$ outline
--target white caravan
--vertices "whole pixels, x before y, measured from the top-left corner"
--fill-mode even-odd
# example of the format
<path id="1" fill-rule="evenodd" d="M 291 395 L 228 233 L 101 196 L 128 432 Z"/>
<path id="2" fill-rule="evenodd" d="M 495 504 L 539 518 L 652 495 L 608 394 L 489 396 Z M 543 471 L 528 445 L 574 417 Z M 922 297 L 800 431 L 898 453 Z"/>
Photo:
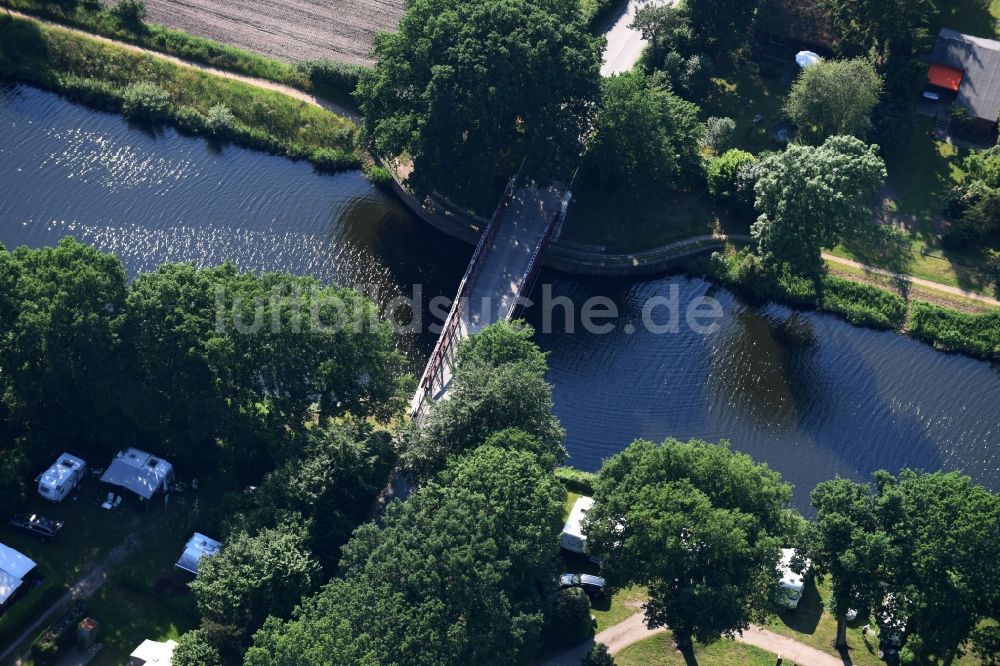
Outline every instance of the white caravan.
<path id="1" fill-rule="evenodd" d="M 65 452 L 58 458 L 56 462 L 39 477 L 38 484 L 38 492 L 41 497 L 52 502 L 60 502 L 75 488 L 83 481 L 86 473 L 86 461 Z"/>
<path id="2" fill-rule="evenodd" d="M 796 609 L 803 593 L 805 578 L 812 563 L 808 559 L 804 560 L 804 566 L 801 574 L 792 570 L 791 563 L 795 553 L 794 549 L 784 548 L 781 551 L 781 559 L 779 563 L 778 570 L 781 575 L 781 580 L 775 593 L 775 601 L 780 605 L 789 609 Z"/>

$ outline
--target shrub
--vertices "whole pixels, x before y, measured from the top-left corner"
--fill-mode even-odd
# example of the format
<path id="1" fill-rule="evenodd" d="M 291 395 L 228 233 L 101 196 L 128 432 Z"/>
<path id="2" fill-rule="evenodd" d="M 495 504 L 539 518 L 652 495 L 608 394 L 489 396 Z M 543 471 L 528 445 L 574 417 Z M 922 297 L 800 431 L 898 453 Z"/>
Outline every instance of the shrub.
<path id="1" fill-rule="evenodd" d="M 898 295 L 873 286 L 858 283 L 834 276 L 825 275 L 822 280 L 821 310 L 837 313 L 853 324 L 874 328 L 897 330 L 905 323 L 907 308 L 905 300 Z"/>
<path id="2" fill-rule="evenodd" d="M 205 631 L 200 628 L 186 633 L 181 636 L 173 653 L 171 663 L 175 666 L 219 666 L 221 659 L 219 652 L 209 641 Z"/>
<path id="3" fill-rule="evenodd" d="M 729 148 L 732 143 L 735 134 L 736 124 L 732 118 L 726 117 L 713 117 L 707 118 L 706 125 L 706 130 L 704 138 L 704 145 L 717 153 L 721 153 Z"/>
<path id="4" fill-rule="evenodd" d="M 211 107 L 204 120 L 205 128 L 212 134 L 218 136 L 226 137 L 231 135 L 236 125 L 236 119 L 231 111 L 225 104 L 220 103 Z"/>
<path id="5" fill-rule="evenodd" d="M 593 485 L 596 480 L 596 474 L 580 470 L 570 467 L 557 467 L 555 471 L 556 476 L 569 491 L 590 495 L 594 493 Z"/>
<path id="6" fill-rule="evenodd" d="M 147 18 L 148 12 L 143 0 L 121 0 L 111 11 L 122 26 L 134 30 L 141 28 L 145 19 Z"/>
<path id="7" fill-rule="evenodd" d="M 326 59 L 314 59 L 299 63 L 298 68 L 309 80 L 317 92 L 325 96 L 339 98 L 352 97 L 354 91 L 357 87 L 360 75 L 367 69 L 361 66 L 333 61 Z"/>
<path id="8" fill-rule="evenodd" d="M 340 171 L 357 166 L 357 159 L 354 154 L 335 149 L 323 148 L 318 148 L 305 155 L 315 166 L 321 170 L 330 171 Z"/>
<path id="9" fill-rule="evenodd" d="M 165 118 L 169 116 L 171 107 L 169 94 L 156 84 L 148 82 L 132 83 L 125 89 L 122 96 L 122 112 L 129 117 L 156 120 Z"/>
<path id="10" fill-rule="evenodd" d="M 737 149 L 730 149 L 717 158 L 710 161 L 707 168 L 707 182 L 709 193 L 714 197 L 721 199 L 735 199 L 739 193 L 738 186 L 738 180 L 741 170 L 746 166 L 756 162 L 756 158 L 751 153 Z"/>
<path id="11" fill-rule="evenodd" d="M 200 133 L 208 131 L 206 117 L 199 111 L 195 107 L 185 105 L 177 108 L 174 114 L 174 119 L 178 126 L 185 130 L 194 133 Z"/>
<path id="12" fill-rule="evenodd" d="M 367 166 L 365 169 L 365 174 L 367 177 L 373 184 L 381 186 L 388 186 L 392 181 L 392 176 L 388 169 L 381 166 L 372 164 Z"/>
<path id="13" fill-rule="evenodd" d="M 593 635 L 593 626 L 590 614 L 590 603 L 586 593 L 580 588 L 574 587 L 560 590 L 555 594 L 547 611 L 545 621 L 545 632 L 551 644 L 561 646 L 575 645 L 585 640 Z"/>
<path id="14" fill-rule="evenodd" d="M 615 666 L 614 660 L 608 651 L 607 645 L 603 643 L 595 643 L 581 661 L 581 666 Z"/>
<path id="15" fill-rule="evenodd" d="M 911 305 L 908 326 L 910 334 L 917 338 L 930 343 L 937 349 L 964 353 L 989 360 L 1000 360 L 1000 310 L 977 314 L 968 314 L 918 301 Z"/>

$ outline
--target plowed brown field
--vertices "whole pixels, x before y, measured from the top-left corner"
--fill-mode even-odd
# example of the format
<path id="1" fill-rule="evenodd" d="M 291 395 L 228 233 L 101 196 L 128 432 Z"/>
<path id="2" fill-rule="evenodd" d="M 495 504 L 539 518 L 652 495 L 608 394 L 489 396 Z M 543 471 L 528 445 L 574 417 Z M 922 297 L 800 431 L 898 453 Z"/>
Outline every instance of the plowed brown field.
<path id="1" fill-rule="evenodd" d="M 370 65 L 369 50 L 376 32 L 395 30 L 403 11 L 405 0 L 144 0 L 149 12 L 149 20 L 285 61 L 293 62 L 314 58 L 323 58 Z"/>

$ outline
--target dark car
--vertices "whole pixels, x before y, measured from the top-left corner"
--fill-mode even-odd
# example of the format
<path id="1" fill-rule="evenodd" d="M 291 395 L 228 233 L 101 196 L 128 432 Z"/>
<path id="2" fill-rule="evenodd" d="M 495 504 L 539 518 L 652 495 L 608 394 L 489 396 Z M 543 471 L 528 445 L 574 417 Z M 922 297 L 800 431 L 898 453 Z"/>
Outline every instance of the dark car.
<path id="1" fill-rule="evenodd" d="M 606 581 L 602 578 L 594 575 L 565 573 L 559 577 L 559 589 L 564 589 L 572 587 L 581 587 L 587 595 L 593 597 L 603 597 L 605 594 Z"/>
<path id="2" fill-rule="evenodd" d="M 34 514 L 17 514 L 8 521 L 9 525 L 15 528 L 38 537 L 44 540 L 48 540 L 54 538 L 64 525 L 64 521 L 50 519 Z"/>

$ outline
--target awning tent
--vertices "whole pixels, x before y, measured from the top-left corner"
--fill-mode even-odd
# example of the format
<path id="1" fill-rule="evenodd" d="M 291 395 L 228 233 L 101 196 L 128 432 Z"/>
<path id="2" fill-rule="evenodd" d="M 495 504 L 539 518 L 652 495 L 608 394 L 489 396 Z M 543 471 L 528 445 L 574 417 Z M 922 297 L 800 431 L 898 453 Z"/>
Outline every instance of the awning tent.
<path id="1" fill-rule="evenodd" d="M 164 489 L 173 479 L 173 468 L 168 462 L 136 449 L 130 449 L 118 454 L 112 461 L 101 477 L 100 482 L 123 487 L 148 500 L 157 492 Z"/>
<path id="2" fill-rule="evenodd" d="M 3 544 L 0 544 L 0 571 L 4 572 L 18 579 L 22 579 L 37 566 L 35 562 L 26 556 L 15 550 Z"/>
<path id="3" fill-rule="evenodd" d="M 19 578 L 17 578 L 3 571 L 0 571 L 0 607 L 2 607 L 13 595 L 22 584 L 24 582 Z"/>
<path id="4" fill-rule="evenodd" d="M 928 83 L 931 85 L 956 92 L 959 90 L 965 72 L 960 69 L 939 64 L 931 64 L 928 71 Z"/>
<path id="5" fill-rule="evenodd" d="M 216 555 L 223 545 L 218 541 L 196 532 L 187 543 L 184 551 L 175 566 L 183 570 L 191 573 L 197 575 L 199 564 L 202 558 Z"/>

